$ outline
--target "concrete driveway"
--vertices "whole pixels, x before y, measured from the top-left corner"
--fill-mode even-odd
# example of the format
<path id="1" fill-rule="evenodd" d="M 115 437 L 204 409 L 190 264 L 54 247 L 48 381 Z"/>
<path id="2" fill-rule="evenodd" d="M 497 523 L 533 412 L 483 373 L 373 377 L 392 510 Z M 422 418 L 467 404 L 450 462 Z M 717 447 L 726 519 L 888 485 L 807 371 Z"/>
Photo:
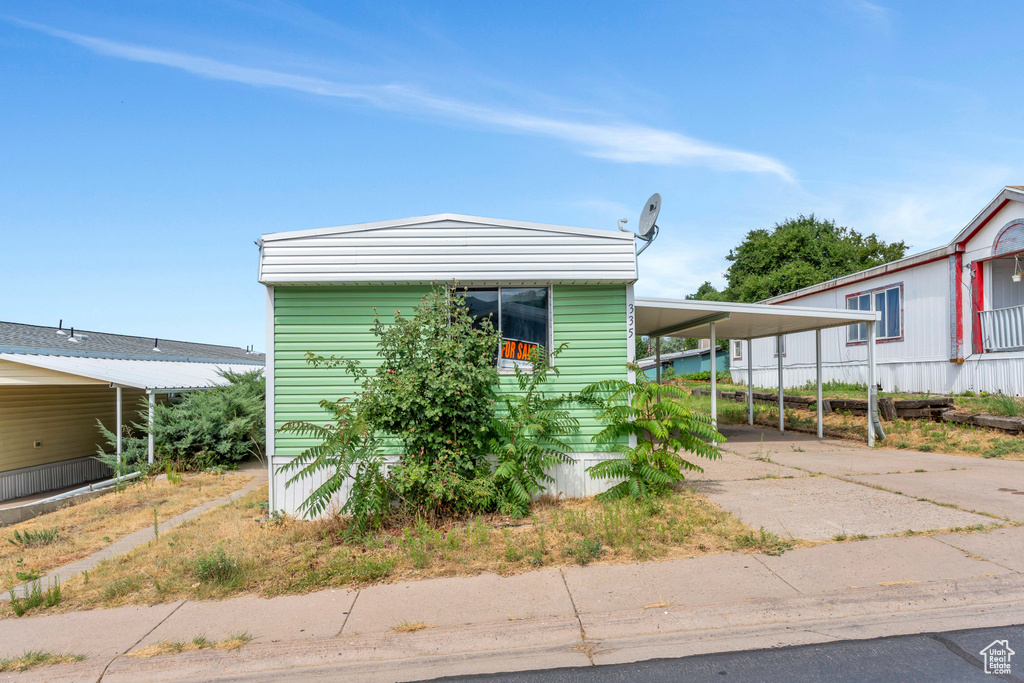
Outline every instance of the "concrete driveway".
<path id="1" fill-rule="evenodd" d="M 728 425 L 720 429 L 728 438 L 721 461 L 700 461 L 706 472 L 689 478 L 695 488 L 754 527 L 766 529 L 786 537 L 822 540 L 841 534 L 873 536 L 995 524 L 1005 521 L 1024 522 L 1024 462 L 1001 461 L 944 454 L 867 448 L 853 443 L 752 427 Z"/>

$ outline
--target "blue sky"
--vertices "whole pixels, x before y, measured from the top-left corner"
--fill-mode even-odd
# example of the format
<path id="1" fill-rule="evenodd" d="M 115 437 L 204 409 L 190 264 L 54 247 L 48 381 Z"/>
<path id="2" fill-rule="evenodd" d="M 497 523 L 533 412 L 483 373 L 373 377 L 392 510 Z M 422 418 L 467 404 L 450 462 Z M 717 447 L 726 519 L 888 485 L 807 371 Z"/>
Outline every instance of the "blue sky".
<path id="1" fill-rule="evenodd" d="M 706 2 L 419 3 L 155 2 L 0 2 L 0 319 L 90 329 L 264 348 L 263 291 L 256 281 L 256 239 L 263 233 L 446 212 L 614 229 L 616 218 L 628 217 L 634 226 L 643 201 L 656 190 L 664 196 L 660 238 L 642 257 L 638 294 L 682 297 L 706 279 L 720 285 L 726 255 L 747 231 L 809 212 L 920 250 L 944 243 L 1006 184 L 1024 184 L 1024 137 L 1017 83 L 1024 5 L 1018 2 L 877 4 L 856 0 L 778 3 Z"/>

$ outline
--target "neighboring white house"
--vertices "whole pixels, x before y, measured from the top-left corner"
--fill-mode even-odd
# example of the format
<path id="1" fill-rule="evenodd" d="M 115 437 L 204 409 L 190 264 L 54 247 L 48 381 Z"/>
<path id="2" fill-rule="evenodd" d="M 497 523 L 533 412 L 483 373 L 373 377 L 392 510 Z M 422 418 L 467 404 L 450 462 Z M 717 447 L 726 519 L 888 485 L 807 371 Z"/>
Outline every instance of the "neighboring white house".
<path id="1" fill-rule="evenodd" d="M 879 382 L 884 390 L 947 393 L 978 391 L 1024 396 L 1024 284 L 1020 275 L 1024 267 L 1024 185 L 1004 188 L 948 245 L 766 300 L 767 304 L 880 311 L 881 317 L 876 344 Z M 822 331 L 823 379 L 864 384 L 866 380 L 866 332 L 862 324 Z M 815 334 L 801 333 L 781 337 L 785 386 L 801 386 L 815 377 Z M 774 338 L 753 341 L 754 385 L 772 386 L 777 382 L 778 344 Z M 734 339 L 729 348 L 734 379 L 745 383 L 750 343 Z"/>

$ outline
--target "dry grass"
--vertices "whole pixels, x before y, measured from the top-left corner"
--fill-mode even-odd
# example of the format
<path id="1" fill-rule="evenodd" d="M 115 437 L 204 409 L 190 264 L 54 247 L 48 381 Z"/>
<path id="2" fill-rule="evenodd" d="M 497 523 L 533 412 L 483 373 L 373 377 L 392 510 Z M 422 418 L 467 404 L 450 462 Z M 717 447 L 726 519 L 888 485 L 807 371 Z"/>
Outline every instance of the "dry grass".
<path id="1" fill-rule="evenodd" d="M 53 569 L 86 557 L 130 533 L 154 526 L 154 508 L 159 521 L 165 521 L 202 503 L 227 495 L 251 482 L 251 476 L 199 474 L 183 476 L 181 483 L 176 484 L 148 479 L 80 504 L 67 507 L 22 523 L 0 528 L 0 586 L 4 589 L 25 582 L 20 576 L 43 575 Z M 56 529 L 53 541 L 36 543 L 10 542 L 17 536 L 34 538 Z"/>
<path id="2" fill-rule="evenodd" d="M 911 450 L 1020 461 L 1024 460 L 1024 438 L 994 429 L 958 423 L 939 423 L 928 420 L 906 420 L 882 421 L 888 438 L 877 442 L 878 447 Z M 840 413 L 835 413 L 824 417 L 825 431 L 866 444 L 867 434 L 866 417 Z M 718 401 L 718 420 L 723 424 L 746 424 L 746 404 L 728 400 Z M 816 430 L 815 411 L 786 408 L 786 428 Z M 755 424 L 776 428 L 778 424 L 778 408 L 765 404 L 755 404 Z M 686 403 L 692 408 L 706 412 L 710 411 L 710 396 L 690 396 Z"/>
<path id="3" fill-rule="evenodd" d="M 413 622 L 403 621 L 396 625 L 389 628 L 390 631 L 395 632 L 415 632 L 432 627 L 424 622 Z"/>
<path id="4" fill-rule="evenodd" d="M 125 555 L 101 563 L 85 577 L 77 577 L 64 582 L 62 604 L 45 611 L 56 612 L 131 604 L 154 604 L 180 599 L 219 599 L 241 594 L 270 596 L 305 593 L 326 588 L 437 577 L 475 575 L 489 571 L 506 576 L 539 568 L 589 563 L 613 564 L 694 556 L 731 551 L 780 553 L 798 544 L 749 527 L 686 486 L 664 497 L 644 504 L 627 501 L 603 503 L 593 499 L 538 502 L 531 517 L 520 521 L 495 514 L 465 519 L 437 528 L 418 520 L 384 529 L 360 542 L 345 538 L 346 522 L 338 519 L 304 522 L 288 518 L 258 522 L 266 497 L 265 488 L 188 522 Z M 0 605 L 0 616 L 11 616 L 6 606 Z"/>
<path id="5" fill-rule="evenodd" d="M 43 651 L 29 651 L 19 657 L 7 659 L 0 659 L 0 672 L 5 673 L 26 671 L 34 668 L 82 661 L 87 658 L 83 655 L 55 654 Z"/>
<path id="6" fill-rule="evenodd" d="M 205 635 L 199 635 L 188 641 L 162 641 L 156 644 L 130 652 L 127 656 L 139 658 L 148 658 L 161 655 L 208 649 L 236 650 L 253 640 L 253 636 L 244 632 L 220 641 L 209 641 Z"/>

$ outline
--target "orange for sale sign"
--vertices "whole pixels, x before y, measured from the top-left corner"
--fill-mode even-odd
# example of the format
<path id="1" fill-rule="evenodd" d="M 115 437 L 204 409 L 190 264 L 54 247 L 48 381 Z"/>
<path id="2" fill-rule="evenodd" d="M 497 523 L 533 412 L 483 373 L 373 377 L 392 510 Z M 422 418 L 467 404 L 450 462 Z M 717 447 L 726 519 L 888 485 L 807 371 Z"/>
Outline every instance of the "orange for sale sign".
<path id="1" fill-rule="evenodd" d="M 510 339 L 505 341 L 502 351 L 502 358 L 517 361 L 524 361 L 528 362 L 534 349 L 538 348 L 539 344 L 534 343 Z"/>

